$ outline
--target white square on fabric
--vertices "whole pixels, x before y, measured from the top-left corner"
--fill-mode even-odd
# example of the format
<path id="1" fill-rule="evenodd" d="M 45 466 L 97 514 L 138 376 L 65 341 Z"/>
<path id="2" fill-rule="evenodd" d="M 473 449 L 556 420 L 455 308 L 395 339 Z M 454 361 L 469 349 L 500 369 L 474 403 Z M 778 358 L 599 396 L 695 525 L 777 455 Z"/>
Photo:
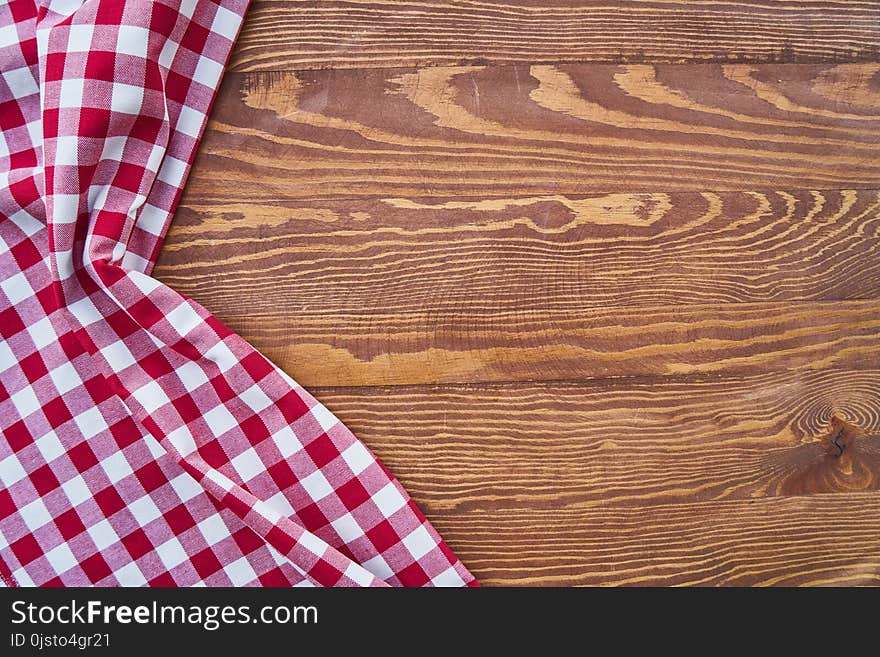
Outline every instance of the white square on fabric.
<path id="1" fill-rule="evenodd" d="M 180 454 L 184 457 L 188 456 L 196 451 L 197 447 L 194 438 L 188 428 L 184 425 L 177 428 L 167 435 L 168 440 Z"/>
<path id="2" fill-rule="evenodd" d="M 59 108 L 78 108 L 84 106 L 89 106 L 88 102 L 84 102 L 85 88 L 85 80 L 82 78 L 65 78 L 61 80 L 59 95 L 60 93 L 59 104 Z M 67 164 L 70 162 L 63 162 Z"/>
<path id="3" fill-rule="evenodd" d="M 355 563 L 351 563 L 343 574 L 363 587 L 369 586 L 372 581 L 372 574 L 361 566 Z"/>
<path id="4" fill-rule="evenodd" d="M 82 380 L 73 365 L 69 361 L 64 363 L 49 371 L 49 375 L 58 392 L 63 394 L 73 389 L 82 384 Z"/>
<path id="5" fill-rule="evenodd" d="M 180 185 L 185 175 L 187 168 L 187 163 L 167 154 L 163 160 L 157 176 L 159 180 L 175 187 Z"/>
<path id="6" fill-rule="evenodd" d="M 351 513 L 347 513 L 330 523 L 339 536 L 347 543 L 363 536 L 364 532 Z"/>
<path id="7" fill-rule="evenodd" d="M 280 430 L 274 433 L 272 438 L 282 457 L 286 459 L 301 451 L 303 447 L 297 436 L 289 426 L 285 426 Z"/>
<path id="8" fill-rule="evenodd" d="M 20 514 L 23 520 L 32 533 L 52 521 L 52 517 L 45 505 L 41 499 L 37 499 L 22 508 Z"/>
<path id="9" fill-rule="evenodd" d="M 213 21 L 211 27 L 211 31 L 228 39 L 234 41 L 242 20 L 240 16 L 222 7 L 218 7 Z"/>
<path id="10" fill-rule="evenodd" d="M 40 408 L 41 404 L 30 385 L 27 385 L 21 390 L 10 396 L 10 398 L 18 413 L 21 418 L 25 418 Z"/>
<path id="11" fill-rule="evenodd" d="M 145 409 L 148 413 L 152 413 L 162 406 L 170 402 L 169 398 L 160 385 L 155 381 L 151 381 L 132 392 L 132 395 Z"/>
<path id="12" fill-rule="evenodd" d="M 20 587 L 33 587 L 36 585 L 25 568 L 20 568 L 12 573 L 13 577 Z"/>
<path id="13" fill-rule="evenodd" d="M 22 99 L 38 93 L 39 89 L 37 82 L 31 69 L 26 66 L 10 70 L 0 72 L 4 80 L 9 87 L 13 97 Z"/>
<path id="14" fill-rule="evenodd" d="M 393 571 L 381 555 L 376 555 L 376 556 L 366 561 L 361 564 L 365 569 L 374 574 L 377 578 L 386 580 L 395 574 Z"/>
<path id="15" fill-rule="evenodd" d="M 83 326 L 88 326 L 102 319 L 103 316 L 101 314 L 92 302 L 88 296 L 68 305 L 68 309 Z"/>
<path id="16" fill-rule="evenodd" d="M 54 139 L 54 143 L 56 151 L 55 162 L 60 165 L 67 165 L 74 166 L 78 164 L 79 160 L 79 148 L 80 142 L 78 137 L 74 136 L 61 136 Z"/>
<path id="17" fill-rule="evenodd" d="M 118 38 L 115 52 L 122 54 L 126 54 L 146 59 L 150 33 L 149 29 L 143 27 L 132 25 L 122 25 L 118 27 Z"/>
<path id="18" fill-rule="evenodd" d="M 218 470 L 210 470 L 205 473 L 205 479 L 209 480 L 227 492 L 232 491 L 235 487 L 234 482 Z M 259 501 L 257 504 L 261 504 Z"/>
<path id="19" fill-rule="evenodd" d="M 215 436 L 220 436 L 227 432 L 238 424 L 233 415 L 228 411 L 224 405 L 220 404 L 204 414 L 203 418 Z"/>
<path id="20" fill-rule="evenodd" d="M 37 349 L 41 349 L 57 341 L 58 337 L 48 317 L 45 317 L 26 328 Z"/>
<path id="21" fill-rule="evenodd" d="M 172 39 L 167 39 L 158 58 L 158 65 L 166 69 L 169 69 L 180 46 L 177 42 Z"/>
<path id="22" fill-rule="evenodd" d="M 326 542 L 321 539 L 310 532 L 306 531 L 301 536 L 299 540 L 300 545 L 314 554 L 319 556 L 323 556 L 329 546 Z"/>
<path id="23" fill-rule="evenodd" d="M 197 524 L 198 527 L 208 545 L 212 546 L 229 536 L 229 529 L 223 521 L 220 515 L 215 513 Z"/>
<path id="24" fill-rule="evenodd" d="M 223 65 L 213 60 L 206 56 L 201 56 L 193 75 L 194 80 L 212 89 L 217 86 L 223 73 Z"/>
<path id="25" fill-rule="evenodd" d="M 124 269 L 137 271 L 142 273 L 146 271 L 151 264 L 147 260 L 136 254 L 130 251 L 126 251 L 122 258 L 121 264 Z"/>
<path id="26" fill-rule="evenodd" d="M 3 373 L 14 365 L 18 363 L 18 360 L 5 340 L 0 340 L 0 373 Z"/>
<path id="27" fill-rule="evenodd" d="M 184 301 L 166 314 L 166 319 L 180 336 L 184 337 L 194 329 L 202 324 L 202 320 L 196 312 L 188 302 Z"/>
<path id="28" fill-rule="evenodd" d="M 25 478 L 27 473 L 14 453 L 0 461 L 0 483 L 1 481 L 6 489 Z"/>
<path id="29" fill-rule="evenodd" d="M 203 385 L 209 382 L 209 380 L 203 369 L 195 363 L 191 361 L 187 361 L 175 367 L 175 369 L 185 389 L 191 393 Z"/>
<path id="30" fill-rule="evenodd" d="M 47 198 L 47 203 L 51 204 L 53 221 L 56 224 L 75 224 L 78 218 L 81 199 L 80 195 L 76 194 L 65 194 L 57 193 Z"/>
<path id="31" fill-rule="evenodd" d="M 453 566 L 451 566 L 432 579 L 432 583 L 437 587 L 458 587 L 463 585 L 464 581 L 460 575 Z"/>
<path id="32" fill-rule="evenodd" d="M 416 560 L 418 560 L 433 549 L 436 544 L 432 539 L 430 535 L 423 525 L 422 525 L 401 540 L 402 542 Z"/>
<path id="33" fill-rule="evenodd" d="M 144 93 L 144 87 L 114 82 L 112 86 L 111 103 L 111 111 L 123 114 L 136 115 L 140 113 L 143 107 Z"/>
<path id="34" fill-rule="evenodd" d="M 155 549 L 156 552 L 165 566 L 170 570 L 179 565 L 188 559 L 186 551 L 176 537 L 173 537 Z"/>
<path id="35" fill-rule="evenodd" d="M 224 342 L 220 341 L 205 352 L 205 357 L 216 363 L 221 372 L 225 372 L 237 366 L 239 361 Z"/>
<path id="36" fill-rule="evenodd" d="M 322 499 L 334 491 L 332 487 L 320 471 L 317 470 L 301 480 L 300 483 L 312 499 L 316 501 Z"/>
<path id="37" fill-rule="evenodd" d="M 318 404 L 310 410 L 312 414 L 325 432 L 339 423 L 339 421 L 326 407 L 321 404 Z"/>
<path id="38" fill-rule="evenodd" d="M 88 439 L 109 428 L 99 408 L 92 407 L 72 417 L 84 438 Z"/>
<path id="39" fill-rule="evenodd" d="M 87 531 L 98 549 L 102 551 L 111 546 L 119 542 L 119 537 L 108 520 L 105 518 L 99 522 L 87 527 Z"/>
<path id="40" fill-rule="evenodd" d="M 265 471 L 265 466 L 256 451 L 251 447 L 231 460 L 231 462 L 235 470 L 244 482 L 248 482 L 261 473 Z"/>
<path id="41" fill-rule="evenodd" d="M 50 462 L 63 455 L 66 451 L 58 436 L 54 431 L 50 431 L 36 440 L 35 443 L 45 461 Z"/>
<path id="42" fill-rule="evenodd" d="M 68 37 L 67 52 L 90 52 L 92 48 L 92 42 L 94 31 L 94 24 L 73 24 L 68 27 Z"/>
<path id="43" fill-rule="evenodd" d="M 176 477 L 170 481 L 172 487 L 182 502 L 186 502 L 203 492 L 203 488 L 188 474 L 184 473 Z"/>
<path id="44" fill-rule="evenodd" d="M 118 340 L 99 350 L 100 352 L 108 362 L 113 370 L 118 372 L 136 363 L 136 360 L 127 346 L 122 340 Z"/>
<path id="45" fill-rule="evenodd" d="M 179 14 L 183 15 L 187 18 L 191 18 L 194 14 L 196 8 L 200 0 L 182 0 L 178 9 Z"/>
<path id="46" fill-rule="evenodd" d="M 20 272 L 0 282 L 0 288 L 13 306 L 25 299 L 33 297 L 34 292 L 27 278 L 23 272 Z"/>
<path id="47" fill-rule="evenodd" d="M 161 512 L 149 495 L 145 495 L 133 502 L 129 503 L 127 507 L 141 527 L 145 526 L 161 516 Z"/>
<path id="48" fill-rule="evenodd" d="M 391 515 L 403 507 L 406 503 L 405 499 L 398 490 L 392 481 L 385 485 L 385 486 L 372 496 L 372 500 L 383 515 L 387 516 Z"/>
<path id="49" fill-rule="evenodd" d="M 80 475 L 77 475 L 69 480 L 61 483 L 61 487 L 68 499 L 74 507 L 91 498 L 92 494 L 85 481 Z"/>
<path id="50" fill-rule="evenodd" d="M 139 587 L 145 585 L 148 581 L 134 561 L 130 561 L 120 568 L 116 569 L 113 574 L 121 586 L 126 587 Z"/>
<path id="51" fill-rule="evenodd" d="M 106 474 L 111 483 L 116 483 L 133 474 L 133 470 L 122 452 L 115 452 L 100 461 L 100 465 Z"/>
<path id="52" fill-rule="evenodd" d="M 272 405 L 273 401 L 266 395 L 258 384 L 255 384 L 240 394 L 240 398 L 257 414 Z"/>
<path id="53" fill-rule="evenodd" d="M 160 236 L 168 217 L 167 212 L 148 203 L 143 206 L 140 214 L 137 219 L 136 224 L 138 228 L 155 236 Z"/>
<path id="54" fill-rule="evenodd" d="M 184 106 L 181 109 L 176 126 L 176 130 L 195 139 L 198 137 L 207 117 L 202 113 L 189 107 Z"/>
<path id="55" fill-rule="evenodd" d="M 243 556 L 234 562 L 225 566 L 223 569 L 233 586 L 237 587 L 241 587 L 253 582 L 257 579 L 257 575 L 247 558 Z"/>
<path id="56" fill-rule="evenodd" d="M 361 442 L 356 441 L 342 452 L 342 457 L 350 468 L 353 474 L 357 475 L 364 471 L 370 464 L 374 462 L 366 447 Z"/>
<path id="57" fill-rule="evenodd" d="M 48 560 L 55 572 L 62 574 L 77 565 L 77 560 L 67 544 L 68 543 L 62 543 L 45 554 L 45 558 Z"/>
<path id="58" fill-rule="evenodd" d="M 283 492 L 280 491 L 266 501 L 266 504 L 276 509 L 286 517 L 291 517 L 295 515 L 295 510 Z"/>

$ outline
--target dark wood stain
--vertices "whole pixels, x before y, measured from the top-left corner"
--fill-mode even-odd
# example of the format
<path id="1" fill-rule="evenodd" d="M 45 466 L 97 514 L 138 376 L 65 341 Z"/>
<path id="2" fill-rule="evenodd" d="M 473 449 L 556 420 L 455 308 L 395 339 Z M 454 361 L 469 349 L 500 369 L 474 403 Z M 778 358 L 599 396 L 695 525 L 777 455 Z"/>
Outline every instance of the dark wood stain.
<path id="1" fill-rule="evenodd" d="M 700 2 L 541 0 L 393 3 L 374 0 L 288 2 L 256 0 L 245 27 L 155 274 L 215 313 L 321 398 L 384 460 L 482 582 L 491 585 L 880 585 L 880 6 L 873 2 Z"/>

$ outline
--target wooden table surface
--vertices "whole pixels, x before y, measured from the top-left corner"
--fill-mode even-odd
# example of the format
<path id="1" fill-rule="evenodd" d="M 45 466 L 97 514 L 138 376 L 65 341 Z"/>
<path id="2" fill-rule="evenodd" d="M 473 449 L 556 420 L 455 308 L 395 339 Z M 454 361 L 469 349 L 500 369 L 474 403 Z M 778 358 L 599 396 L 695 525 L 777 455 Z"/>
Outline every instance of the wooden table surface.
<path id="1" fill-rule="evenodd" d="M 880 578 L 880 6 L 876 1 L 706 0 L 326 0 L 318 2 L 255 0 L 238 44 L 155 275 L 211 310 L 308 388 L 356 432 L 400 479 L 460 557 L 485 585 L 665 584 L 879 584 Z"/>

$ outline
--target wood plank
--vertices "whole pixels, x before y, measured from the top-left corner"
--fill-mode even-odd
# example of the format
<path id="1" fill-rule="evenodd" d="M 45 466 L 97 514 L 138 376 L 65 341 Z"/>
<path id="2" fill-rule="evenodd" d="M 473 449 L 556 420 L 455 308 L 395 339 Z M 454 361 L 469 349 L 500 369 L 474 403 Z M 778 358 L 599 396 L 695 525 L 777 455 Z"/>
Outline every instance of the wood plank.
<path id="1" fill-rule="evenodd" d="M 766 373 L 743 376 L 697 376 L 606 381 L 314 389 L 315 394 L 370 446 L 432 517 L 453 517 L 510 510 L 606 509 L 612 506 L 637 508 L 736 499 L 747 503 L 767 498 L 880 490 L 880 368 L 862 371 L 834 370 Z"/>
<path id="2" fill-rule="evenodd" d="M 338 201 L 285 201 L 202 203 L 190 197 L 178 211 L 154 273 L 171 286 L 223 313 L 238 309 L 238 314 L 277 312 L 385 313 L 441 310 L 458 315 L 474 312 L 521 312 L 535 309 L 581 311 L 585 309 L 692 303 L 863 299 L 880 297 L 880 192 L 873 190 L 610 194 L 584 197 L 544 196 L 442 201 L 414 198 L 361 198 Z"/>
<path id="3" fill-rule="evenodd" d="M 677 191 L 880 188 L 880 104 L 877 89 L 880 64 L 820 65 L 730 65 L 611 66 L 603 65 L 467 67 L 379 70 L 339 70 L 268 74 L 229 74 L 198 155 L 197 174 L 189 187 L 187 199 L 217 201 L 279 199 L 377 197 L 475 198 Z"/>
<path id="4" fill-rule="evenodd" d="M 858 369 L 877 367 L 880 356 L 880 310 L 876 301 L 682 305 L 581 311 L 534 311 L 460 314 L 440 310 L 416 313 L 324 314 L 314 308 L 304 313 L 279 304 L 267 287 L 262 304 L 273 308 L 261 312 L 248 308 L 208 307 L 222 320 L 305 386 L 398 385 L 416 383 L 556 380 L 651 375 L 753 373 L 775 370 L 807 370 L 834 366 Z"/>
<path id="5" fill-rule="evenodd" d="M 794 2 L 770 0 L 692 2 L 684 0 L 487 0 L 477 1 L 439 0 L 399 1 L 378 0 L 254 0 L 231 64 L 234 71 L 328 68 L 418 66 L 438 64 L 583 61 L 604 62 L 757 61 L 765 62 L 878 60 L 880 50 L 880 7 L 874 2 L 810 0 Z"/>
<path id="6" fill-rule="evenodd" d="M 556 585 L 712 585 L 843 586 L 880 584 L 880 493 L 869 493 L 778 499 L 718 501 L 699 504 L 675 504 L 646 508 L 531 509 L 511 511 L 474 511 L 434 519 L 435 526 L 483 585 L 551 586 Z"/>

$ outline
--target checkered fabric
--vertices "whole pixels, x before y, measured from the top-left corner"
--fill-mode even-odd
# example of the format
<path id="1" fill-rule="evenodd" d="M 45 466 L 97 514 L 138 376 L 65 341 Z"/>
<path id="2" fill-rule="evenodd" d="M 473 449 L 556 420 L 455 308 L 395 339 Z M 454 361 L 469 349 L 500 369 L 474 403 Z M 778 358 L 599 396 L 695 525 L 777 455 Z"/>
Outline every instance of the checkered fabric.
<path id="1" fill-rule="evenodd" d="M 0 427 L 0 577 L 5 585 L 465 585 L 475 581 L 376 457 L 300 386 L 197 304 L 150 277 L 150 270 L 178 200 L 248 0 L 13 0 L 0 5 Z"/>

